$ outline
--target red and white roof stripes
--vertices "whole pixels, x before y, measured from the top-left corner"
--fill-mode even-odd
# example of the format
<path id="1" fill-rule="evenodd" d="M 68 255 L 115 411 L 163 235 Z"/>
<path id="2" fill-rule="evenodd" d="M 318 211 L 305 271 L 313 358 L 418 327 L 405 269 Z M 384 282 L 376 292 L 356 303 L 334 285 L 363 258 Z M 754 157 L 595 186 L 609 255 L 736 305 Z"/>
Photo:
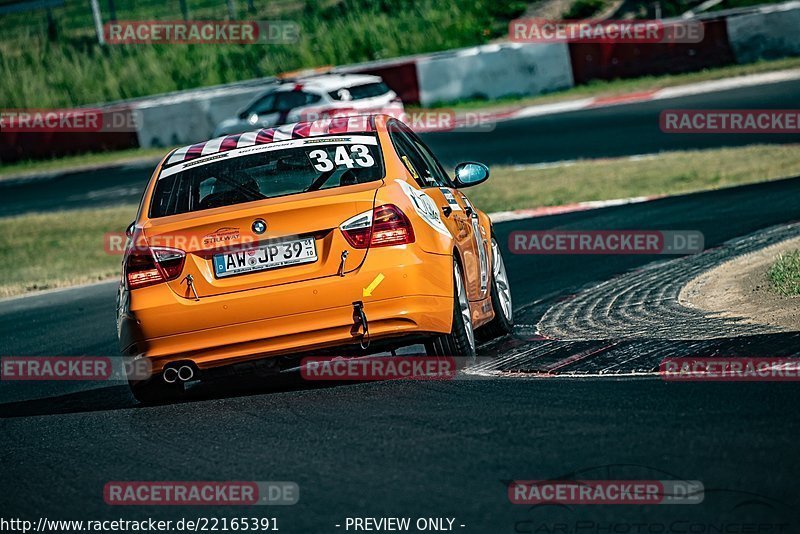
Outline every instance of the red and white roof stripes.
<path id="1" fill-rule="evenodd" d="M 371 116 L 363 115 L 359 116 L 322 119 L 311 122 L 301 122 L 285 125 L 275 128 L 267 128 L 235 135 L 230 135 L 183 147 L 176 150 L 170 155 L 163 166 L 167 166 L 234 149 L 286 140 L 327 135 L 334 135 L 350 133 L 363 133 L 375 131 L 374 122 Z"/>

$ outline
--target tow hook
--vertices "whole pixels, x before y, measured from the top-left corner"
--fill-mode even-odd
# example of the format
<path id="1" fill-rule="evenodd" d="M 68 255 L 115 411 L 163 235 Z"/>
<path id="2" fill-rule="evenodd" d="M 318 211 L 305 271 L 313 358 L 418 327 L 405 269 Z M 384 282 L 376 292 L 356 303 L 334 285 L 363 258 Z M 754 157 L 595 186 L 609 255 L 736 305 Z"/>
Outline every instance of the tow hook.
<path id="1" fill-rule="evenodd" d="M 341 262 L 339 268 L 339 273 L 338 271 L 339 276 L 345 276 L 345 268 L 346 260 L 349 254 L 349 250 L 344 250 L 341 255 Z"/>
<path id="2" fill-rule="evenodd" d="M 360 340 L 360 345 L 362 349 L 367 349 L 370 343 L 368 320 L 364 310 L 363 301 L 355 301 L 353 304 L 353 324 L 351 327 L 351 336 L 355 337 L 359 335 L 359 331 L 363 329 L 363 333 Z"/>
<path id="3" fill-rule="evenodd" d="M 187 289 L 191 290 L 194 296 L 194 300 L 196 301 L 200 300 L 196 290 L 194 286 L 194 281 L 193 277 L 190 273 L 182 280 L 185 281 L 187 285 Z"/>

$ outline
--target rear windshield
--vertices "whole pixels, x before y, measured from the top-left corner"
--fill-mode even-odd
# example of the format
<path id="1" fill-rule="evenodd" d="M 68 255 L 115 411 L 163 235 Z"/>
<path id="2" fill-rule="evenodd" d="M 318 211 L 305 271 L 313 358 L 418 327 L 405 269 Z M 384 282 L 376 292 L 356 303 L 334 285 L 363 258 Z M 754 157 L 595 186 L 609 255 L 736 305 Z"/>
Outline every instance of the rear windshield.
<path id="1" fill-rule="evenodd" d="M 215 208 L 271 198 L 370 182 L 383 179 L 383 162 L 376 137 L 372 135 L 347 135 L 288 140 L 242 148 L 174 165 L 162 170 L 153 194 L 149 217 L 155 218 Z"/>
<path id="2" fill-rule="evenodd" d="M 361 85 L 357 85 L 344 89 L 329 92 L 329 96 L 336 100 L 357 100 L 376 97 L 387 94 L 390 90 L 383 82 L 376 82 Z"/>

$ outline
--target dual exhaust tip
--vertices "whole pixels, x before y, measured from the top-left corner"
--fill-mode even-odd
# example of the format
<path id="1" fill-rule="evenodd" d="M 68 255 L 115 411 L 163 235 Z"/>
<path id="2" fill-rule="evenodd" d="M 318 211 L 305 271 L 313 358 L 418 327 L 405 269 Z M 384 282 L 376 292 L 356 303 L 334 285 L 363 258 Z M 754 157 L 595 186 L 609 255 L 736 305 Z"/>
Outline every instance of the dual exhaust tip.
<path id="1" fill-rule="evenodd" d="M 193 366 L 183 363 L 175 363 L 167 366 L 162 373 L 163 381 L 170 384 L 187 382 L 193 378 L 195 374 Z"/>

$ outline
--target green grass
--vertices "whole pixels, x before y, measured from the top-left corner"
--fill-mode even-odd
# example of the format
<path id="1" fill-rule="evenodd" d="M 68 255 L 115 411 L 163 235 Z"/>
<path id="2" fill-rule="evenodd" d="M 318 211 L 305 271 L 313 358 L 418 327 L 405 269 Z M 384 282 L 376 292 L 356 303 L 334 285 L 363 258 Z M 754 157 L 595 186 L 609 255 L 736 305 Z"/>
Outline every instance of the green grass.
<path id="1" fill-rule="evenodd" d="M 488 212 L 566 204 L 571 202 L 693 192 L 800 175 L 800 145 L 764 146 L 757 145 L 746 147 L 691 151 L 667 152 L 656 156 L 639 159 L 623 158 L 578 161 L 573 163 L 541 168 L 534 166 L 504 167 L 491 167 L 491 179 L 485 184 L 466 190 L 469 197 L 483 210 Z"/>
<path id="2" fill-rule="evenodd" d="M 511 96 L 490 101 L 483 99 L 474 99 L 435 103 L 430 107 L 437 108 L 445 107 L 457 110 L 464 110 L 519 107 L 536 104 L 544 104 L 579 98 L 616 96 L 628 93 L 653 90 L 687 84 L 753 74 L 800 68 L 800 56 L 773 60 L 764 60 L 749 64 L 721 67 L 688 73 L 610 80 L 595 80 L 587 84 L 552 93 L 525 97 Z"/>
<path id="3" fill-rule="evenodd" d="M 0 219 L 0 270 L 3 274 L 0 284 L 0 297 L 33 291 L 67 286 L 107 279 L 119 275 L 121 256 L 105 253 L 104 236 L 106 232 L 124 232 L 128 224 L 134 219 L 137 207 L 131 204 L 112 208 L 90 209 L 40 214 L 32 214 Z"/>
<path id="4" fill-rule="evenodd" d="M 486 184 L 465 190 L 477 206 L 488 212 L 631 196 L 681 193 L 763 181 L 800 174 L 800 146 L 753 146 L 741 148 L 666 153 L 645 159 L 625 158 L 583 161 L 544 168 L 530 167 L 493 167 L 491 180 Z M 30 214 L 0 219 L 0 297 L 112 278 L 119 275 L 121 256 L 106 254 L 103 235 L 108 232 L 123 232 L 136 213 L 136 205 L 124 205 L 115 208 L 88 209 L 41 214 Z"/>
<path id="5" fill-rule="evenodd" d="M 795 296 L 800 295 L 800 249 L 789 253 L 779 255 L 777 260 L 769 269 L 767 275 L 773 289 L 778 293 L 785 296 Z"/>
<path id="6" fill-rule="evenodd" d="M 113 152 L 91 153 L 46 160 L 30 160 L 0 165 L 0 180 L 30 174 L 35 174 L 53 171 L 78 170 L 84 168 L 95 166 L 123 164 L 139 161 L 154 161 L 153 165 L 169 152 L 172 148 L 150 148 L 146 149 L 130 149 Z"/>
<path id="7" fill-rule="evenodd" d="M 308 67 L 343 64 L 440 50 L 483 43 L 506 33 L 508 21 L 522 13 L 528 3 L 508 0 L 315 0 L 277 1 L 255 0 L 256 12 L 248 12 L 244 1 L 237 2 L 237 18 L 241 20 L 289 20 L 300 26 L 300 42 L 289 45 L 119 45 L 99 46 L 94 37 L 87 1 L 67 0 L 67 8 L 56 10 L 62 29 L 55 40 L 48 39 L 42 27 L 31 27 L 26 20 L 44 13 L 0 17 L 0 103 L 7 108 L 57 107 L 96 103 L 250 79 Z M 118 9 L 118 19 L 181 19 L 177 1 L 168 3 L 145 0 L 135 9 Z M 224 1 L 189 0 L 192 19 L 198 20 L 228 19 Z"/>
<path id="8" fill-rule="evenodd" d="M 506 36 L 508 21 L 523 15 L 531 2 L 519 0 L 278 0 L 253 0 L 254 10 L 249 10 L 247 0 L 234 0 L 237 20 L 280 20 L 296 22 L 300 28 L 300 41 L 290 45 L 97 45 L 88 2 L 84 0 L 65 0 L 65 7 L 53 9 L 57 32 L 49 37 L 43 11 L 0 16 L 0 108 L 52 108 L 93 104 L 269 76 L 304 68 L 352 63 L 482 44 Z M 117 20 L 180 20 L 179 3 L 155 0 L 117 1 Z M 187 0 L 192 20 L 226 20 L 229 14 L 223 0 Z M 600 90 L 622 90 L 647 84 L 646 78 L 640 83 L 610 82 L 610 86 L 592 84 L 564 95 L 590 94 Z M 579 12 L 605 4 L 602 0 L 576 0 L 572 5 Z M 661 3 L 663 7 L 674 4 L 678 12 L 694 2 L 673 1 Z M 100 2 L 104 22 L 109 20 L 108 2 Z M 754 72 L 748 68 L 730 67 L 731 71 Z M 728 76 L 723 71 L 715 77 Z M 743 2 L 753 0 L 725 0 Z"/>

